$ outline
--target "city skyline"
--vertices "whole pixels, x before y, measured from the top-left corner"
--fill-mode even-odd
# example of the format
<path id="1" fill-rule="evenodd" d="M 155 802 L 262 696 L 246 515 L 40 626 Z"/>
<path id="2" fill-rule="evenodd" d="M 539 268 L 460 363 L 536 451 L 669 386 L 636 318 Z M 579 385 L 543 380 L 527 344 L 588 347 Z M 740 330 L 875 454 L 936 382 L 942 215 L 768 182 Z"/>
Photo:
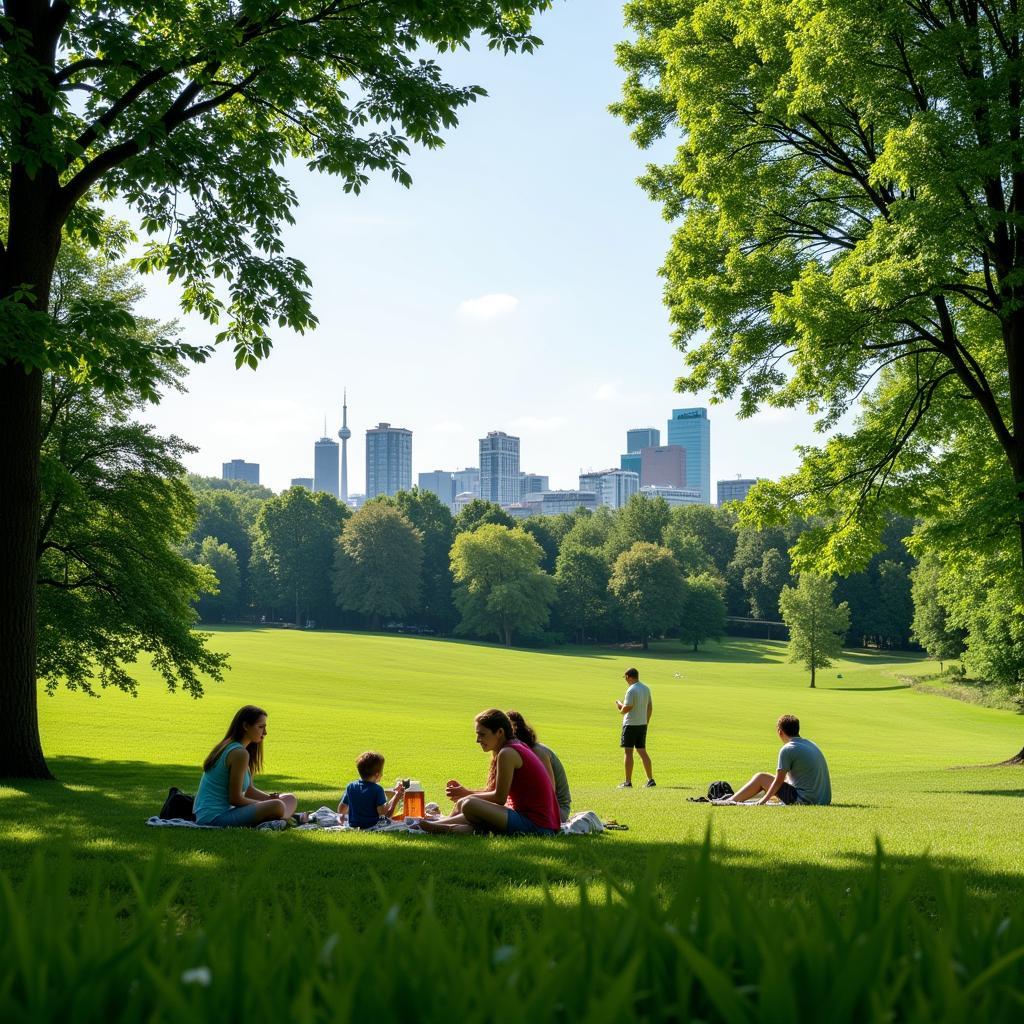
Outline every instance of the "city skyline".
<path id="1" fill-rule="evenodd" d="M 521 515 L 556 502 L 568 502 L 575 493 L 582 507 L 605 504 L 617 509 L 633 493 L 665 496 L 671 504 L 693 502 L 715 504 L 744 499 L 751 486 L 764 477 L 718 479 L 713 502 L 709 482 L 702 488 L 696 474 L 687 471 L 687 444 L 691 447 L 692 461 L 706 473 L 712 454 L 709 411 L 703 407 L 673 408 L 667 431 L 687 443 L 635 448 L 661 440 L 658 428 L 629 428 L 626 432 L 627 453 L 620 456 L 622 465 L 635 463 L 637 470 L 611 467 L 597 470 L 580 470 L 575 488 L 551 487 L 549 475 L 520 470 L 520 438 L 495 429 L 478 439 L 478 460 L 481 466 L 416 472 L 416 486 L 434 494 L 453 511 L 465 503 L 465 495 L 482 496 Z M 315 479 L 291 477 L 289 486 L 306 486 L 313 490 L 325 490 L 357 507 L 366 499 L 381 494 L 390 496 L 413 487 L 412 431 L 383 422 L 366 430 L 367 471 L 366 494 L 345 495 L 340 487 L 329 485 L 338 481 L 338 445 L 328 437 L 326 416 L 323 436 L 314 445 Z M 258 482 L 259 466 L 237 458 L 223 464 L 223 478 L 246 478 L 238 471 L 245 466 L 250 482 Z M 347 388 L 343 393 L 341 464 L 344 481 L 345 447 L 353 432 L 347 427 Z M 689 429 L 683 433 L 673 427 L 673 422 L 684 421 Z"/>
<path id="2" fill-rule="evenodd" d="M 521 438 L 524 468 L 548 475 L 553 488 L 574 488 L 579 472 L 617 464 L 628 428 L 664 428 L 672 407 L 709 405 L 709 394 L 681 395 L 671 389 L 685 366 L 671 339 L 658 270 L 668 249 L 672 227 L 634 182 L 648 161 L 664 154 L 638 152 L 625 126 L 606 111 L 619 94 L 623 75 L 609 58 L 623 35 L 621 7 L 596 4 L 559 6 L 544 15 L 543 48 L 521 61 L 496 61 L 486 52 L 443 56 L 454 81 L 479 82 L 490 94 L 466 110 L 440 150 L 411 149 L 411 190 L 374 175 L 359 197 L 344 195 L 331 178 L 317 178 L 293 160 L 287 170 L 301 203 L 284 236 L 287 251 L 307 265 L 319 328 L 301 337 L 273 327 L 274 349 L 257 371 L 236 370 L 230 347 L 221 347 L 186 379 L 188 394 L 171 393 L 143 415 L 163 434 L 176 434 L 200 449 L 185 459 L 189 471 L 216 476 L 224 460 L 238 455 L 261 462 L 261 480 L 276 491 L 313 472 L 306 454 L 326 412 L 337 440 L 343 385 L 354 392 L 348 423 L 356 436 L 379 421 L 400 422 L 416 435 L 415 471 L 477 464 L 477 440 L 496 427 Z M 748 421 L 737 420 L 738 401 L 710 407 L 716 426 L 710 478 L 779 476 L 799 465 L 794 445 L 815 442 L 811 416 L 799 410 L 768 410 Z M 209 343 L 217 330 L 178 309 L 177 291 L 148 274 L 143 311 L 160 320 L 178 319 L 189 342 Z M 515 195 L 517 215 L 504 221 L 500 246 L 493 236 L 494 195 Z M 349 488 L 358 491 L 366 474 L 360 442 L 348 452 Z M 564 145 L 564 125 L 574 124 L 573 146 Z M 578 176 L 581 163 L 591 169 L 585 183 Z"/>

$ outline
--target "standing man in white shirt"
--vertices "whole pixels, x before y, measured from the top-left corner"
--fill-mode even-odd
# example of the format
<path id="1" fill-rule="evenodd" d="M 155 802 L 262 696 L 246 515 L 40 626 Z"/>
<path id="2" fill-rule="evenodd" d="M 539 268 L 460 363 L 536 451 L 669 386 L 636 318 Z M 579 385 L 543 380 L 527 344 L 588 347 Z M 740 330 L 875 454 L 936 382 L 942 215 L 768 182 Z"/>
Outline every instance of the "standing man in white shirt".
<path id="1" fill-rule="evenodd" d="M 617 788 L 632 788 L 632 777 L 634 762 L 634 749 L 638 753 L 647 777 L 645 788 L 654 788 L 656 784 L 653 778 L 651 760 L 646 750 L 646 734 L 653 710 L 653 703 L 650 689 L 640 681 L 637 668 L 629 668 L 624 675 L 627 687 L 624 699 L 614 701 L 622 719 L 622 728 L 620 745 L 624 751 L 625 781 Z"/>

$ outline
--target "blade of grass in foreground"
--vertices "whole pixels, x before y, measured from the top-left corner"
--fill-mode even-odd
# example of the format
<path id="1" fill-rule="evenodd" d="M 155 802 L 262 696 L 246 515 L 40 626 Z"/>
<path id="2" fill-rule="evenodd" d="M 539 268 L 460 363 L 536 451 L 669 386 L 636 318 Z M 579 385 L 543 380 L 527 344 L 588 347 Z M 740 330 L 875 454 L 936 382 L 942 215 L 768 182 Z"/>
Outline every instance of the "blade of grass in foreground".
<path id="1" fill-rule="evenodd" d="M 924 863 L 908 876 L 890 872 L 881 849 L 847 899 L 813 893 L 788 901 L 750 899 L 739 878 L 717 865 L 709 837 L 686 867 L 669 878 L 656 864 L 632 886 L 608 879 L 603 900 L 588 899 L 585 885 L 570 907 L 547 897 L 539 913 L 524 914 L 496 898 L 490 911 L 448 905 L 440 915 L 430 886 L 417 895 L 364 886 L 375 907 L 366 924 L 356 927 L 343 903 L 313 917 L 258 870 L 210 904 L 201 923 L 181 920 L 173 891 L 159 891 L 157 865 L 132 878 L 128 896 L 112 898 L 96 887 L 74 891 L 70 864 L 38 856 L 17 887 L 0 874 L 0 1018 L 7 1022 L 145 1021 L 190 1024 L 243 1018 L 319 1022 L 438 1022 L 486 1020 L 491 1024 L 540 1024 L 547 1021 L 604 1024 L 635 1018 L 656 1022 L 704 1021 L 728 1024 L 826 1019 L 832 1024 L 884 1021 L 1018 1023 L 1024 1000 L 1024 920 L 968 898 L 960 882 L 941 877 Z M 929 910 L 918 910 L 911 893 L 926 888 Z"/>

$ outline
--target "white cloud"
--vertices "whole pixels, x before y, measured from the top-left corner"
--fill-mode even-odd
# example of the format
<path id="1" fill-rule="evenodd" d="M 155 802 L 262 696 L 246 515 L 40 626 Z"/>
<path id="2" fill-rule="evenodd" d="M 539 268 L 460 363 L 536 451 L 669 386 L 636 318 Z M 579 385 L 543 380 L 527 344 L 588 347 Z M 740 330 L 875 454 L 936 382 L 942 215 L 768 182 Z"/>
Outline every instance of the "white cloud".
<path id="1" fill-rule="evenodd" d="M 457 314 L 462 318 L 480 321 L 490 321 L 510 314 L 515 311 L 519 304 L 519 298 L 507 293 L 492 293 L 461 302 L 457 308 Z"/>
<path id="2" fill-rule="evenodd" d="M 614 401 L 621 397 L 616 383 L 604 383 L 598 387 L 594 393 L 593 398 L 600 401 Z"/>

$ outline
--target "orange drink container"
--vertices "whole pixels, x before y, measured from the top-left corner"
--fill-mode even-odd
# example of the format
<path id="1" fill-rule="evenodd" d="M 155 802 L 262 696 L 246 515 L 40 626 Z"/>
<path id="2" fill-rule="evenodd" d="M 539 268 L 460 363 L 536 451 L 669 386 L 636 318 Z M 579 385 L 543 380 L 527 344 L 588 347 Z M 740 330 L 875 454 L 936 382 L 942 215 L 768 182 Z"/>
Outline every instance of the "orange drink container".
<path id="1" fill-rule="evenodd" d="M 422 818 L 425 814 L 425 795 L 419 780 L 412 780 L 410 785 L 405 791 L 403 797 L 403 810 L 405 818 Z"/>

